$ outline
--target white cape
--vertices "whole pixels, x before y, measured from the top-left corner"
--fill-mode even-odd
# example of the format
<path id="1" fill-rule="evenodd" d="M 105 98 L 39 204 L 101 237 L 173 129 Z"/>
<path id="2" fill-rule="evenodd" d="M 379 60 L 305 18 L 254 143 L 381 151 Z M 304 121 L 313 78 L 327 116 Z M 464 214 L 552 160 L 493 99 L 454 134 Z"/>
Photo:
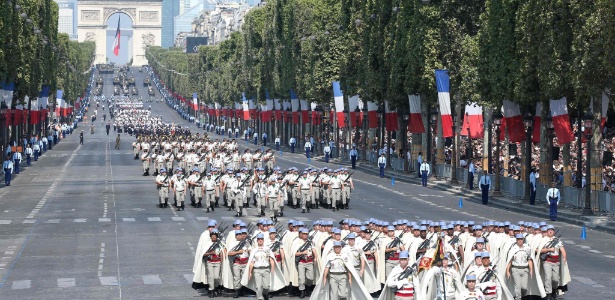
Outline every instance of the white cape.
<path id="1" fill-rule="evenodd" d="M 348 263 L 348 261 L 344 261 L 347 269 L 351 272 L 352 276 L 352 283 L 347 289 L 349 294 L 347 295 L 346 299 L 359 300 L 373 300 L 373 299 L 360 279 L 359 275 L 356 271 L 353 266 Z M 331 300 L 330 287 L 330 280 L 327 280 L 326 284 L 323 285 L 323 278 L 324 272 L 322 272 L 317 281 L 314 289 L 310 297 L 310 300 Z M 329 262 L 327 261 L 325 265 Z"/>
<path id="2" fill-rule="evenodd" d="M 277 291 L 286 287 L 288 283 L 287 282 L 282 271 L 281 266 L 275 259 L 274 255 L 272 253 L 270 256 L 273 260 L 275 264 L 274 269 L 274 273 L 270 277 L 270 291 Z M 252 251 L 248 260 L 247 266 L 245 271 L 242 276 L 241 285 L 250 289 L 253 291 L 256 291 L 256 286 L 254 278 L 255 277 L 249 278 L 249 268 L 254 258 L 256 251 Z"/>

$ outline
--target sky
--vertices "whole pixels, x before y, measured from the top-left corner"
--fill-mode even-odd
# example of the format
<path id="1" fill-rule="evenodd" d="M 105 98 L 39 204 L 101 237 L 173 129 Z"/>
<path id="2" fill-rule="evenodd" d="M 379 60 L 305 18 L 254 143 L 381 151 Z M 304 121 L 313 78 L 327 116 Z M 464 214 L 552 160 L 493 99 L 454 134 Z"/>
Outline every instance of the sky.
<path id="1" fill-rule="evenodd" d="M 123 13 L 116 13 L 110 16 L 106 24 L 108 25 L 107 30 L 107 43 L 106 56 L 109 60 L 109 62 L 113 62 L 120 65 L 126 64 L 129 60 L 131 56 L 130 53 L 132 45 L 132 21 L 130 17 Z M 120 19 L 120 49 L 118 57 L 113 52 L 113 46 L 118 23 L 118 19 Z"/>

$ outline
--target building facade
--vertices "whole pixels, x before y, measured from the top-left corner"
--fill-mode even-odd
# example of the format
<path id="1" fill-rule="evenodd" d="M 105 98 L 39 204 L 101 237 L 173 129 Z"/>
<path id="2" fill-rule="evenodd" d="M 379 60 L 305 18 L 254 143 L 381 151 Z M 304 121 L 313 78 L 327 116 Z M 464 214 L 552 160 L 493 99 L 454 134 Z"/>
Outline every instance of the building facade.
<path id="1" fill-rule="evenodd" d="M 59 1 L 54 1 L 58 4 L 59 8 L 58 30 L 60 33 L 64 33 L 68 34 L 71 40 L 77 40 L 78 38 L 77 32 L 78 18 L 78 13 L 77 15 L 78 8 L 78 4 L 77 0 L 63 0 Z"/>
<path id="2" fill-rule="evenodd" d="M 161 47 L 166 48 L 173 47 L 175 40 L 175 17 L 179 15 L 180 11 L 180 0 L 162 0 L 162 40 Z"/>

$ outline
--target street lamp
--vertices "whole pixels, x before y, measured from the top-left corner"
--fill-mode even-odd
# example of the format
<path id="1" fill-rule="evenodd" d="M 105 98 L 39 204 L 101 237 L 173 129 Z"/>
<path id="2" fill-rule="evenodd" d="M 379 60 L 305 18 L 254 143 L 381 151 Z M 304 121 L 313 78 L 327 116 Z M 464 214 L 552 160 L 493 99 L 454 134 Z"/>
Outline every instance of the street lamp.
<path id="1" fill-rule="evenodd" d="M 529 201 L 530 197 L 530 188 L 531 190 L 530 181 L 530 175 L 529 177 L 531 167 L 532 137 L 532 132 L 534 120 L 532 115 L 528 112 L 524 115 L 523 120 L 526 131 L 526 144 L 525 177 L 525 182 L 526 182 L 524 190 L 524 198 Z"/>
<path id="2" fill-rule="evenodd" d="M 582 213 L 584 215 L 594 215 L 591 206 L 591 146 L 591 140 L 593 136 L 592 126 L 594 118 L 592 114 L 588 110 L 583 118 L 583 122 L 585 129 L 587 143 L 586 166 L 586 176 L 585 199 L 585 206 Z"/>
<path id="3" fill-rule="evenodd" d="M 436 124 L 438 116 L 438 111 L 435 107 L 430 110 L 430 115 L 428 124 L 427 135 L 427 162 L 431 164 L 432 158 L 432 124 Z"/>
<path id="4" fill-rule="evenodd" d="M 458 183 L 456 171 L 457 165 L 457 141 L 458 139 L 456 121 L 456 114 L 451 114 L 452 120 L 452 127 L 453 131 L 451 157 L 451 184 L 456 184 Z"/>
<path id="5" fill-rule="evenodd" d="M 503 116 L 500 111 L 496 111 L 493 116 L 493 122 L 495 126 L 496 138 L 496 151 L 495 174 L 495 182 L 494 195 L 500 194 L 500 161 L 499 163 L 500 155 L 500 142 L 499 140 L 501 128 L 501 123 L 503 119 Z"/>

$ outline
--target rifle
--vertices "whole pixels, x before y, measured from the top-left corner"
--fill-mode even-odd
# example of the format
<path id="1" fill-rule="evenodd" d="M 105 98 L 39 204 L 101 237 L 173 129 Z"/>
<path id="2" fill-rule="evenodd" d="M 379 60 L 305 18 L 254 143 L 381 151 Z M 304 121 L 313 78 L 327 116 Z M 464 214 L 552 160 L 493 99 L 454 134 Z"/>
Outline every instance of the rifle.
<path id="1" fill-rule="evenodd" d="M 400 235 L 395 237 L 393 241 L 386 246 L 386 248 L 394 248 L 398 247 L 401 242 L 401 238 L 402 238 L 405 232 L 402 232 Z M 386 253 L 385 254 L 385 259 L 389 259 L 396 251 L 391 251 Z"/>
<path id="2" fill-rule="evenodd" d="M 165 175 L 164 179 L 162 181 L 163 185 L 168 179 L 168 175 Z M 161 185 L 156 187 L 160 188 L 159 189 L 163 186 Z"/>
<path id="3" fill-rule="evenodd" d="M 418 266 L 423 256 L 422 254 L 416 261 L 413 265 L 408 267 L 398 275 L 397 279 L 398 281 L 404 279 L 402 278 L 407 278 L 417 272 L 418 268 Z M 394 286 L 391 289 L 392 292 L 395 293 L 398 291 L 398 288 Z"/>
<path id="4" fill-rule="evenodd" d="M 232 248 L 230 252 L 234 252 L 238 251 L 243 248 L 246 244 L 246 242 L 249 242 L 249 244 L 252 244 L 251 238 L 247 237 L 244 240 L 240 241 L 240 243 L 236 246 L 233 248 Z M 231 255 L 228 257 L 230 262 L 233 264 L 237 255 L 237 254 L 235 255 Z"/>
<path id="5" fill-rule="evenodd" d="M 323 174 L 321 173 L 319 173 L 317 177 L 311 182 L 310 186 L 315 183 L 318 178 Z"/>
<path id="6" fill-rule="evenodd" d="M 449 245 L 453 245 L 456 244 L 459 240 L 459 236 L 455 235 L 454 235 L 449 242 Z"/>
<path id="7" fill-rule="evenodd" d="M 543 247 L 543 249 L 548 248 L 552 248 L 560 242 L 560 239 L 559 239 L 563 233 L 562 231 L 562 234 L 561 234 L 556 237 Z M 545 260 L 547 258 L 548 254 L 549 253 L 543 253 L 539 256 L 541 260 Z"/>
<path id="8" fill-rule="evenodd" d="M 281 241 L 288 232 L 288 230 L 287 229 L 278 239 L 278 235 L 276 233 L 276 242 L 273 243 L 271 248 L 270 248 L 272 252 L 277 252 L 281 245 Z"/>
<path id="9" fill-rule="evenodd" d="M 309 236 L 308 237 L 303 245 L 299 248 L 297 252 L 302 252 L 307 250 L 312 243 L 313 238 L 316 232 L 316 230 L 314 233 Z M 295 263 L 299 263 L 301 259 L 305 257 L 305 255 L 300 255 L 299 257 L 295 256 Z"/>
<path id="10" fill-rule="evenodd" d="M 365 251 L 370 251 L 368 250 L 375 246 L 375 242 L 372 240 L 370 240 L 362 249 L 365 253 Z"/>
<path id="11" fill-rule="evenodd" d="M 431 236 L 429 237 L 427 237 L 419 246 L 418 250 L 422 250 L 427 248 L 430 242 Z M 433 234 L 432 235 L 433 237 Z"/>
<path id="12" fill-rule="evenodd" d="M 353 172 L 348 175 L 348 177 L 341 183 L 346 183 L 351 177 L 354 173 L 355 172 Z"/>
<path id="13" fill-rule="evenodd" d="M 205 252 L 208 253 L 213 251 L 219 246 L 220 242 L 220 239 L 219 239 Z M 209 256 L 210 255 L 205 256 L 205 254 L 202 258 L 202 262 L 206 264 L 208 262 Z"/>
<path id="14" fill-rule="evenodd" d="M 482 283 L 490 281 L 491 279 L 495 274 L 495 270 L 497 267 L 497 262 L 499 261 L 499 257 L 494 264 L 492 268 L 488 270 L 481 280 L 480 283 Z"/>

